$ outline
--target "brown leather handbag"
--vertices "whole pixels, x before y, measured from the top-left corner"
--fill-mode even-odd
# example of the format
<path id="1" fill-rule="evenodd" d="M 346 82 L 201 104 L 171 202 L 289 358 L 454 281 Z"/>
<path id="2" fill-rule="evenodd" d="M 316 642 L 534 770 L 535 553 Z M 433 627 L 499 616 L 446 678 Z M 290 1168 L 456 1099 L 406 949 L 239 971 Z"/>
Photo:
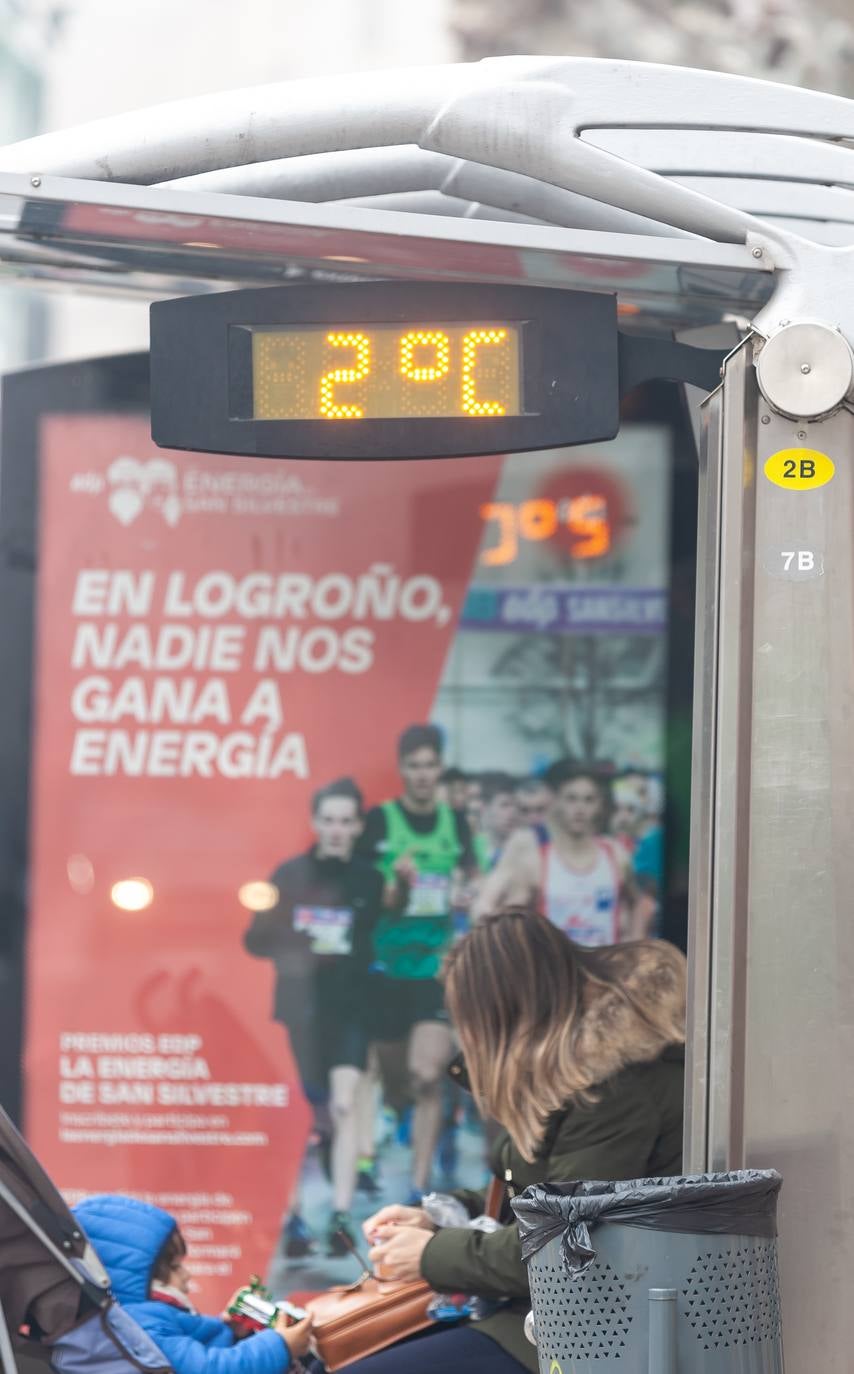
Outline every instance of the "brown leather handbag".
<path id="1" fill-rule="evenodd" d="M 371 1275 L 365 1275 L 356 1284 L 332 1289 L 308 1301 L 305 1305 L 314 1317 L 313 1342 L 320 1359 L 333 1372 L 356 1360 L 364 1358 L 426 1328 L 433 1323 L 427 1309 L 436 1295 L 425 1281 L 381 1281 Z"/>
<path id="2" fill-rule="evenodd" d="M 406 1281 L 380 1280 L 366 1271 L 357 1282 L 347 1287 L 336 1287 L 305 1302 L 305 1308 L 314 1315 L 313 1341 L 317 1354 L 332 1374 L 343 1366 L 371 1355 L 423 1330 L 433 1324 L 428 1309 L 437 1295 L 424 1280 Z M 493 1178 L 487 1190 L 485 1214 L 498 1218 L 507 1191 L 502 1181 Z"/>

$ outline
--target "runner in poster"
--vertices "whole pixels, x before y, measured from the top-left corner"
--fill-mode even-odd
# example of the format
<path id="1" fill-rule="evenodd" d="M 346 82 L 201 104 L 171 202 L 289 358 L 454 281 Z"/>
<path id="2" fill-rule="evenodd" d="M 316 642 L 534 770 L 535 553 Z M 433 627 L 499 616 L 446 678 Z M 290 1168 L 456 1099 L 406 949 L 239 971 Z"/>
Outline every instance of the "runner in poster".
<path id="1" fill-rule="evenodd" d="M 537 827 L 546 825 L 551 798 L 550 790 L 541 778 L 531 776 L 518 783 L 516 790 L 516 804 L 520 819 L 525 825 Z"/>
<path id="2" fill-rule="evenodd" d="M 367 1073 L 369 1037 L 365 1014 L 372 1001 L 369 970 L 373 960 L 372 934 L 382 908 L 383 882 L 376 870 L 353 854 L 363 821 L 362 794 L 352 780 L 345 778 L 325 786 L 312 799 L 312 821 L 316 842 L 309 851 L 279 865 L 270 880 L 279 897 L 272 909 L 256 913 L 243 941 L 250 954 L 273 960 L 276 970 L 273 1018 L 286 1026 L 305 1095 L 317 1112 L 328 1099 L 331 1119 L 331 1166 L 333 1210 L 329 1226 L 328 1253 L 335 1256 L 348 1253 L 340 1232 L 352 1233 L 349 1215 L 355 1187 L 359 1152 L 360 1095 L 372 1093 Z M 298 1190 L 285 1229 L 285 1254 L 293 1258 L 309 1253 L 314 1239 L 300 1213 Z"/>
<path id="3" fill-rule="evenodd" d="M 444 953 L 453 938 L 452 912 L 463 904 L 462 884 L 476 872 L 471 833 L 466 817 L 438 799 L 442 765 L 442 736 L 434 725 L 412 725 L 403 732 L 398 743 L 398 759 L 404 795 L 373 809 L 367 816 L 361 848 L 384 876 L 386 912 L 375 929 L 375 952 L 386 974 L 377 1008 L 377 1040 L 404 1045 L 415 1106 L 412 1124 L 412 1194 L 419 1197 L 427 1190 L 433 1158 L 442 1125 L 444 1072 L 453 1054 L 453 1042 L 437 977 Z M 402 919 L 392 914 L 402 909 Z"/>
<path id="4" fill-rule="evenodd" d="M 611 784 L 611 797 L 612 803 L 609 821 L 609 833 L 621 844 L 633 862 L 637 847 L 640 830 L 644 815 L 644 801 L 646 789 L 645 779 L 631 773 L 616 777 Z"/>
<path id="5" fill-rule="evenodd" d="M 439 798 L 444 801 L 454 810 L 464 811 L 468 800 L 469 779 L 463 771 L 456 767 L 449 767 L 443 771 L 440 781 Z"/>
<path id="6" fill-rule="evenodd" d="M 495 867 L 510 836 L 520 823 L 516 802 L 515 781 L 509 774 L 498 772 L 489 772 L 481 775 L 480 779 L 482 806 L 480 828 L 474 838 L 475 852 L 479 867 L 484 874 Z"/>
<path id="7" fill-rule="evenodd" d="M 511 837 L 495 870 L 485 879 L 476 903 L 476 917 L 509 906 L 536 905 L 546 917 L 579 944 L 596 947 L 644 937 L 652 911 L 637 891 L 627 854 L 615 839 L 601 833 L 606 809 L 606 785 L 596 773 L 562 759 L 550 767 L 543 778 L 552 795 L 547 832 L 521 830 Z"/>

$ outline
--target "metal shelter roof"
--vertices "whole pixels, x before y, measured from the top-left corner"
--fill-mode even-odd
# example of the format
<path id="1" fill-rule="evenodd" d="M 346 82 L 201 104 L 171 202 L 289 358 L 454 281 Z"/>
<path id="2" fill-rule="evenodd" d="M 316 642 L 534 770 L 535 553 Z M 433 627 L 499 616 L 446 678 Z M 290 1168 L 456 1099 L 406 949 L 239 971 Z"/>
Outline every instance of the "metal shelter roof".
<path id="1" fill-rule="evenodd" d="M 813 279 L 832 277 L 854 236 L 854 102 L 834 96 L 706 71 L 597 59 L 512 57 L 476 63 L 290 82 L 176 102 L 36 138 L 0 150 L 0 271 L 20 279 L 154 297 L 311 277 L 341 279 L 381 276 L 529 282 L 617 291 L 623 315 L 647 327 L 709 324 L 733 314 L 752 319 L 772 294 L 776 279 L 809 259 Z"/>

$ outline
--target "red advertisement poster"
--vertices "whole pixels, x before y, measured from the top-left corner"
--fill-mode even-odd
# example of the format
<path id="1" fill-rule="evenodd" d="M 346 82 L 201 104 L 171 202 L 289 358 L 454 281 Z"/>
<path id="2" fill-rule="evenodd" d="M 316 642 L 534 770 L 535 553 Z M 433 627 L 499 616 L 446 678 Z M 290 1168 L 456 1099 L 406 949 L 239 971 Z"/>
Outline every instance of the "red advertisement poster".
<path id="1" fill-rule="evenodd" d="M 128 1191 L 173 1211 L 190 1243 L 201 1308 L 213 1311 L 252 1270 L 263 1270 L 276 1243 L 283 1207 L 300 1167 L 311 1119 L 282 1027 L 271 1020 L 273 970 L 243 950 L 248 884 L 263 884 L 281 859 L 307 846 L 311 794 L 341 773 L 356 777 L 369 805 L 396 791 L 394 740 L 406 725 L 429 718 L 461 612 L 481 536 L 481 505 L 490 500 L 501 464 L 490 459 L 455 466 L 452 487 L 446 463 L 301 464 L 164 452 L 153 447 L 144 416 L 80 413 L 45 417 L 39 436 L 38 570 L 35 605 L 26 1050 L 26 1132 L 35 1152 L 71 1201 L 94 1191 Z"/>

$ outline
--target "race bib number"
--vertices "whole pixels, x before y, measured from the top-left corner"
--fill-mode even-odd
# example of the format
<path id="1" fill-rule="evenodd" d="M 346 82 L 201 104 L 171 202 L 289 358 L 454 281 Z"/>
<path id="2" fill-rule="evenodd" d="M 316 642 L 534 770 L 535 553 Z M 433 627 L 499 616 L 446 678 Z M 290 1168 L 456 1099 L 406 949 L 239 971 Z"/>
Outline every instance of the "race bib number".
<path id="1" fill-rule="evenodd" d="M 572 917 L 563 927 L 564 931 L 576 944 L 588 947 L 600 947 L 611 943 L 611 931 L 577 917 Z"/>
<path id="2" fill-rule="evenodd" d="M 312 954 L 321 956 L 332 955 L 351 955 L 353 946 L 352 933 L 354 916 L 352 910 L 343 908 L 301 906 L 294 909 L 293 930 L 310 938 Z"/>
<path id="3" fill-rule="evenodd" d="M 589 947 L 609 945 L 614 939 L 615 895 L 612 888 L 600 888 L 575 899 L 572 904 L 554 903 L 548 913 L 551 921 L 561 929 L 577 944 Z"/>
<path id="4" fill-rule="evenodd" d="M 614 937 L 614 892 L 609 889 L 598 889 L 591 899 L 581 905 L 581 909 L 569 916 L 564 925 L 565 932 L 578 944 L 586 946 L 603 946 L 609 944 Z"/>
<path id="5" fill-rule="evenodd" d="M 451 881 L 449 875 L 427 874 L 417 874 L 411 885 L 408 904 L 404 915 L 411 917 L 445 917 L 449 914 Z"/>

